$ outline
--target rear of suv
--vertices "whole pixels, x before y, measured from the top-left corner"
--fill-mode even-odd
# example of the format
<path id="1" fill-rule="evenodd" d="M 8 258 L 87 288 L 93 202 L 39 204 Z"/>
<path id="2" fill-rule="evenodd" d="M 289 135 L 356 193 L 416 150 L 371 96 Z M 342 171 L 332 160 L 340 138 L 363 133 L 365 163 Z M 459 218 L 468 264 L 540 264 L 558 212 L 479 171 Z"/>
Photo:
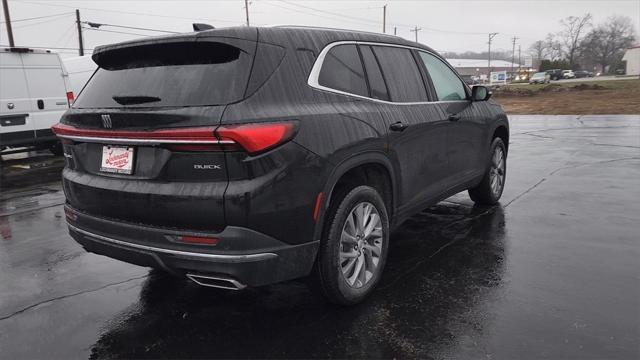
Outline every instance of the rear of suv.
<path id="1" fill-rule="evenodd" d="M 470 89 L 441 57 L 429 48 L 394 37 L 368 33 L 297 27 L 255 28 L 246 27 L 219 29 L 105 46 L 96 49 L 93 58 L 99 68 L 54 131 L 63 140 L 66 162 L 62 177 L 67 201 L 65 209 L 71 235 L 89 251 L 141 265 L 157 267 L 180 276 L 186 276 L 201 285 L 234 289 L 268 284 L 311 275 L 328 300 L 343 304 L 358 303 L 377 285 L 387 256 L 390 230 L 418 211 L 453 194 L 468 189 L 474 201 L 491 205 L 499 200 L 504 185 L 508 139 L 508 120 L 485 87 Z"/>

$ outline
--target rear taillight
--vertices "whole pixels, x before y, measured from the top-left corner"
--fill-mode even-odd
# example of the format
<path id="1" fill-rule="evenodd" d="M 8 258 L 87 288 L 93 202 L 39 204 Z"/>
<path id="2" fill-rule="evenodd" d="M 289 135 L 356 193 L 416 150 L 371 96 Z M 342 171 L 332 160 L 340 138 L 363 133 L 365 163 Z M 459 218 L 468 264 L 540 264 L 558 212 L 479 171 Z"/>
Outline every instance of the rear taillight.
<path id="1" fill-rule="evenodd" d="M 254 154 L 269 150 L 292 139 L 296 131 L 296 122 L 281 122 L 279 123 L 262 123 L 231 125 L 226 125 L 218 127 L 215 132 L 222 143 L 229 142 L 233 142 L 238 144 L 250 154 Z"/>
<path id="2" fill-rule="evenodd" d="M 73 103 L 75 98 L 74 97 L 74 93 L 71 91 L 67 92 L 66 94 L 69 106 Z"/>

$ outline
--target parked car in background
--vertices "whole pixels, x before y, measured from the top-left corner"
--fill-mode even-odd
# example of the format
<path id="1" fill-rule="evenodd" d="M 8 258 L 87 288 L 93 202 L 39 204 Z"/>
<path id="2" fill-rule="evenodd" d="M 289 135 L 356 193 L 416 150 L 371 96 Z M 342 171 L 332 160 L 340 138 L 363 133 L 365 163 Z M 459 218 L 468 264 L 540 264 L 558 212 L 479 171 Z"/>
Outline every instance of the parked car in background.
<path id="1" fill-rule="evenodd" d="M 593 73 L 585 70 L 576 70 L 578 71 L 574 71 L 575 78 L 582 78 L 593 77 L 594 75 Z"/>
<path id="2" fill-rule="evenodd" d="M 0 151 L 23 151 L 22 148 L 28 149 L 35 148 L 48 148 L 55 154 L 62 154 L 62 148 L 59 142 L 51 130 L 51 126 L 59 122 L 60 118 L 74 100 L 74 93 L 68 89 L 66 72 L 59 55 L 48 50 L 1 47 L 0 52 Z"/>
<path id="3" fill-rule="evenodd" d="M 575 78 L 575 75 L 573 71 L 571 70 L 563 70 L 562 73 L 562 77 L 565 79 L 571 79 Z"/>
<path id="4" fill-rule="evenodd" d="M 478 84 L 479 84 L 479 82 L 474 75 L 461 75 L 460 76 L 465 83 L 470 86 L 472 86 Z"/>
<path id="5" fill-rule="evenodd" d="M 542 84 L 549 83 L 550 81 L 550 76 L 545 72 L 538 72 L 533 75 L 529 80 L 529 84 Z"/>
<path id="6" fill-rule="evenodd" d="M 418 211 L 465 189 L 477 204 L 496 204 L 504 188 L 509 134 L 507 117 L 485 86 L 468 87 L 450 65 L 430 47 L 393 36 L 353 31 L 298 27 L 234 27 L 139 40 L 95 48 L 93 58 L 99 67 L 75 102 L 54 129 L 64 143 L 66 165 L 63 174 L 66 216 L 71 235 L 87 250 L 140 265 L 160 268 L 202 285 L 237 290 L 312 275 L 315 284 L 332 303 L 353 304 L 363 300 L 379 283 L 389 249 L 389 232 Z"/>
<path id="7" fill-rule="evenodd" d="M 551 70 L 547 70 L 546 72 L 549 76 L 551 81 L 552 80 L 558 80 L 563 78 L 563 70 L 559 69 L 553 69 Z"/>

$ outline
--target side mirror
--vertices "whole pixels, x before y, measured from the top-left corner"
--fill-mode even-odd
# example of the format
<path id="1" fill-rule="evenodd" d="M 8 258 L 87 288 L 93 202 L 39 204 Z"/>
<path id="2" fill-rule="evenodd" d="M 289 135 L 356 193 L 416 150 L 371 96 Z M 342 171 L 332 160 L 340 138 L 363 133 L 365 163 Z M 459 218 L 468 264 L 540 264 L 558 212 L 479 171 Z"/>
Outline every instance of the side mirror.
<path id="1" fill-rule="evenodd" d="M 472 100 L 475 101 L 485 101 L 489 100 L 492 94 L 490 90 L 485 86 L 479 85 L 477 85 L 472 87 Z"/>

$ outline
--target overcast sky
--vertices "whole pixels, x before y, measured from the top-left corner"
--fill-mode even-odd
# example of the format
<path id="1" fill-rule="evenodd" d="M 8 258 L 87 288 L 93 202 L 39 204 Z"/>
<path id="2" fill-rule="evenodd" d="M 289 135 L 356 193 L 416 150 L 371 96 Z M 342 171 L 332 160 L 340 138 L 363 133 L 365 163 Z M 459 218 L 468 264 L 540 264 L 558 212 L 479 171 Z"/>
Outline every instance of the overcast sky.
<path id="1" fill-rule="evenodd" d="M 423 29 L 418 32 L 418 40 L 440 51 L 486 51 L 488 32 L 498 32 L 491 49 L 511 51 L 511 37 L 517 36 L 524 52 L 534 40 L 544 39 L 547 33 L 560 31 L 560 18 L 572 15 L 579 16 L 589 12 L 597 24 L 613 14 L 631 16 L 637 32 L 640 27 L 640 0 L 590 0 L 568 1 L 561 0 L 443 1 L 420 0 L 412 1 L 338 1 L 252 0 L 249 5 L 251 25 L 290 24 L 335 27 L 382 32 L 382 6 L 387 3 L 387 33 L 393 33 L 395 25 L 398 36 L 413 40 L 415 35 L 409 29 L 415 26 Z M 80 9 L 83 21 L 180 32 L 191 31 L 191 22 L 205 22 L 218 27 L 241 25 L 245 23 L 244 0 L 219 1 L 215 0 L 185 0 L 179 1 L 141 0 L 8 0 L 16 45 L 56 48 L 66 56 L 73 56 L 78 45 L 74 9 Z M 162 33 L 105 26 L 100 29 L 125 33 L 84 30 L 85 47 L 90 49 L 97 45 L 129 40 L 144 35 L 157 35 Z M 3 13 L 1 14 L 0 44 L 8 45 Z M 52 15 L 58 16 L 27 20 L 23 19 Z"/>

